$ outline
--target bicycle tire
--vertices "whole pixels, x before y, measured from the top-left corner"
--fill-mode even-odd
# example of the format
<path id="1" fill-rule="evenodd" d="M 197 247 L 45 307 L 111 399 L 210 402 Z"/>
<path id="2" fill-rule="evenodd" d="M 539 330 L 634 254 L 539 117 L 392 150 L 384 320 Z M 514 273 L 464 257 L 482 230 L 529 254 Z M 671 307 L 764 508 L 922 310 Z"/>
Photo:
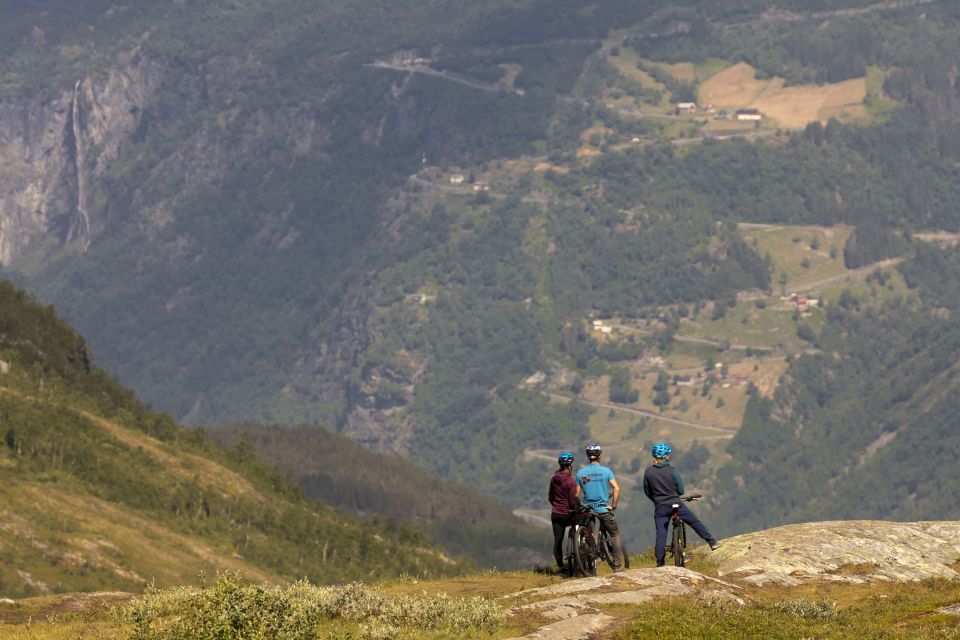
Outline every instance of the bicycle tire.
<path id="1" fill-rule="evenodd" d="M 576 542 L 574 547 L 576 564 L 578 572 L 581 576 L 590 577 L 596 575 L 596 565 L 597 555 L 596 542 L 591 530 L 585 526 L 577 526 Z"/>
<path id="2" fill-rule="evenodd" d="M 685 536 L 683 530 L 684 526 L 682 522 L 676 522 L 673 527 L 672 546 L 672 551 L 674 558 L 674 564 L 678 567 L 683 567 L 685 563 L 685 557 L 684 553 L 685 549 Z"/>
<path id="3" fill-rule="evenodd" d="M 599 545 L 600 556 L 608 565 L 611 569 L 615 569 L 613 550 L 609 535 L 605 530 L 602 530 L 600 534 Z"/>
<path id="4" fill-rule="evenodd" d="M 575 527 L 570 527 L 565 537 L 563 550 L 564 568 L 567 577 L 572 577 L 576 576 L 578 571 L 576 562 L 575 551 L 575 541 L 574 537 Z"/>

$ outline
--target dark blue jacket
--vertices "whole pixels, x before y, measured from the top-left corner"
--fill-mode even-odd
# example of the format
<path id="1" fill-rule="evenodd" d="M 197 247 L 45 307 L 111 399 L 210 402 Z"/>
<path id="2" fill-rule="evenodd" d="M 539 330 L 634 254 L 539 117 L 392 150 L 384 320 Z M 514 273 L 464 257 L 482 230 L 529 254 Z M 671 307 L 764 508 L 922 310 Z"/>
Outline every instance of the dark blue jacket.
<path id="1" fill-rule="evenodd" d="M 671 467 L 668 461 L 658 464 L 654 464 L 648 467 L 644 473 L 643 488 L 645 495 L 657 506 L 677 499 L 685 492 L 684 484 L 679 472 Z"/>

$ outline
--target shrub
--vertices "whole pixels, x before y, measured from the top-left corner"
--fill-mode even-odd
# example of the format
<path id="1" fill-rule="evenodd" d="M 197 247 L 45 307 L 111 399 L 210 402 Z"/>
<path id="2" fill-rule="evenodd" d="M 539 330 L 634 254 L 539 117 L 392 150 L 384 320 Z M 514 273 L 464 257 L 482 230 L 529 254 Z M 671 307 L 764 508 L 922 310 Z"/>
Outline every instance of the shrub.
<path id="1" fill-rule="evenodd" d="M 230 638 L 269 638 L 277 640 L 311 640 L 316 637 L 316 627 L 325 620 L 340 619 L 366 623 L 362 633 L 363 638 L 386 640 L 398 636 L 396 628 L 406 626 L 432 630 L 477 629 L 494 630 L 499 624 L 501 610 L 498 604 L 481 598 L 452 597 L 442 593 L 420 598 L 405 596 L 388 597 L 379 590 L 356 583 L 343 586 L 321 587 L 302 581 L 286 586 L 265 586 L 251 584 L 238 574 L 228 573 L 220 576 L 211 588 L 177 588 L 163 591 L 151 590 L 122 609 L 119 614 L 134 626 L 133 640 L 220 640 Z"/>
<path id="2" fill-rule="evenodd" d="M 776 601 L 772 606 L 775 611 L 783 613 L 788 613 L 801 618 L 808 619 L 832 619 L 836 618 L 838 613 L 836 603 L 825 600 L 817 602 L 811 602 L 801 599 L 796 600 L 784 601 Z"/>

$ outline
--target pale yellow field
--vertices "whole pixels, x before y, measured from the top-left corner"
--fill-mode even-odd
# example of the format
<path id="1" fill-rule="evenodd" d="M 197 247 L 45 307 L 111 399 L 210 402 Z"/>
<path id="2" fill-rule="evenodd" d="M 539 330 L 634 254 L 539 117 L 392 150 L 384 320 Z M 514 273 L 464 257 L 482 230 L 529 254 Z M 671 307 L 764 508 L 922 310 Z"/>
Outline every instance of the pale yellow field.
<path id="1" fill-rule="evenodd" d="M 786 87 L 782 78 L 763 80 L 756 78 L 756 69 L 745 63 L 739 63 L 714 75 L 702 84 L 699 91 L 699 99 L 702 104 L 711 103 L 718 107 L 732 110 L 745 107 L 755 107 L 778 125 L 787 128 L 802 128 L 812 121 L 826 121 L 833 117 L 843 120 L 852 120 L 868 116 L 864 101 L 867 96 L 866 78 L 857 78 L 838 83 L 821 85 L 803 85 Z"/>

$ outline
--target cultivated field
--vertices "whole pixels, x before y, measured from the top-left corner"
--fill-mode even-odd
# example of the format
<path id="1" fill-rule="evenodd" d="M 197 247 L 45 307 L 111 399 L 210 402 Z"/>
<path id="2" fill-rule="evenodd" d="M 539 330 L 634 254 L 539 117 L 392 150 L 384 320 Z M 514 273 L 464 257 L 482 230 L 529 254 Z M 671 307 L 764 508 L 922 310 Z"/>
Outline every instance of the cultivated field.
<path id="1" fill-rule="evenodd" d="M 786 86 L 782 78 L 763 80 L 756 78 L 756 69 L 745 63 L 738 63 L 714 75 L 701 84 L 699 91 L 699 99 L 702 104 L 712 103 L 719 108 L 732 110 L 747 107 L 756 107 L 780 126 L 787 128 L 802 128 L 812 121 L 825 121 L 831 118 L 850 121 L 866 117 L 868 113 L 864 102 L 867 96 L 866 78 L 857 78 L 834 84 Z"/>
<path id="2" fill-rule="evenodd" d="M 774 288 L 779 289 L 779 276 L 784 273 L 787 277 L 786 291 L 847 272 L 843 259 L 843 248 L 852 231 L 852 227 L 841 225 L 833 227 L 765 225 L 741 225 L 740 230 L 742 236 L 762 255 L 770 254 L 774 270 L 773 276 Z"/>

